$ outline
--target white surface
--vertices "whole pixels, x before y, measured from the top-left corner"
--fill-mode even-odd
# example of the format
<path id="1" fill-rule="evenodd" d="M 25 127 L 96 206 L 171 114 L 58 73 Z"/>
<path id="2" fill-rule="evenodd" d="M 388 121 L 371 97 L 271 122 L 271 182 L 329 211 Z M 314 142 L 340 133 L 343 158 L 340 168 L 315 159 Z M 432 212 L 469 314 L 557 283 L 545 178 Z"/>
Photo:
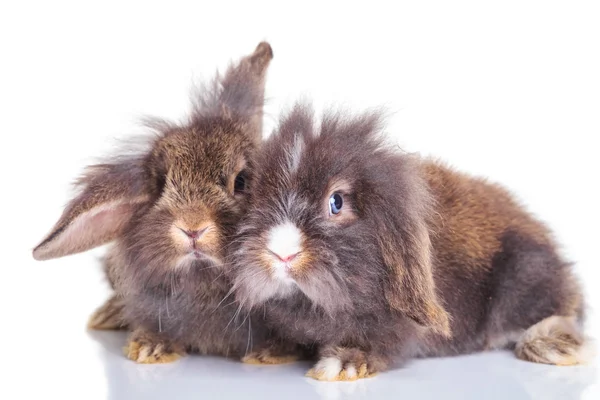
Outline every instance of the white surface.
<path id="1" fill-rule="evenodd" d="M 4 363 L 9 379 L 3 382 L 1 391 L 9 393 L 13 387 L 20 398 L 105 399 L 117 400 L 144 399 L 286 399 L 293 400 L 320 399 L 327 400 L 400 398 L 405 399 L 518 399 L 567 400 L 574 399 L 599 400 L 598 362 L 590 366 L 558 367 L 528 363 L 515 359 L 509 351 L 440 359 L 416 360 L 403 367 L 366 380 L 347 383 L 321 383 L 303 376 L 311 364 L 299 363 L 282 366 L 255 366 L 218 358 L 192 356 L 168 365 L 137 365 L 123 357 L 121 350 L 126 338 L 125 333 L 105 332 L 86 332 L 84 328 L 89 311 L 102 300 L 100 273 L 90 274 L 79 262 L 90 263 L 90 259 L 80 260 L 72 256 L 68 261 L 51 263 L 43 270 L 36 270 L 32 263 L 29 269 L 37 281 L 27 289 L 43 300 L 36 304 L 19 309 L 29 315 L 17 320 L 11 319 L 10 329 L 17 346 L 9 346 L 10 363 Z M 60 282 L 80 283 L 76 289 L 70 287 L 57 293 L 48 284 Z"/>
<path id="2" fill-rule="evenodd" d="M 302 378 L 307 365 L 256 368 L 224 360 L 193 357 L 169 366 L 138 366 L 121 357 L 122 335 L 85 333 L 86 317 L 107 298 L 97 259 L 103 250 L 44 263 L 33 262 L 30 251 L 56 220 L 69 197 L 68 185 L 87 163 L 111 150 L 115 139 L 137 132 L 136 118 L 147 114 L 180 119 L 187 109 L 187 93 L 192 80 L 211 76 L 217 66 L 223 68 L 228 60 L 249 53 L 260 40 L 269 39 L 276 54 L 268 77 L 266 130 L 272 130 L 280 110 L 302 94 L 315 99 L 315 107 L 341 102 L 355 109 L 386 104 L 391 112 L 388 133 L 406 149 L 438 156 L 463 169 L 509 185 L 533 211 L 552 226 L 585 283 L 591 310 L 589 334 L 600 337 L 600 324 L 595 310 L 600 305 L 598 243 L 599 211 L 597 138 L 600 131 L 600 2 L 513 0 L 490 2 L 457 0 L 434 2 L 366 2 L 357 5 L 302 1 L 297 3 L 252 1 L 238 4 L 168 1 L 159 6 L 145 2 L 99 2 L 93 6 L 83 2 L 43 1 L 2 2 L 0 9 L 0 111 L 2 191 L 0 197 L 2 258 L 0 304 L 2 355 L 1 398 L 123 399 L 138 398 L 288 398 L 471 398 L 600 399 L 596 367 L 559 368 L 518 362 L 507 352 L 437 360 L 422 360 L 364 382 L 324 384 Z"/>

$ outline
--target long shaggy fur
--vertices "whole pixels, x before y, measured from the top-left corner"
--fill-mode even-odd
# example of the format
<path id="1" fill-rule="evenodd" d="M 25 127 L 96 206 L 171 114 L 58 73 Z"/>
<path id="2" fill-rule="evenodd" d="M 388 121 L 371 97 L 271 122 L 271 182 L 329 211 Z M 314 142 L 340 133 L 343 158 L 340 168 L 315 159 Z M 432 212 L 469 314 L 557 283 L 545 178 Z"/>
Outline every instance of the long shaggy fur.
<path id="1" fill-rule="evenodd" d="M 155 133 L 147 150 L 114 157 L 111 161 L 89 167 L 79 180 L 80 194 L 72 200 L 51 232 L 34 251 L 34 258 L 46 259 L 75 253 L 115 240 L 106 260 L 106 272 L 116 294 L 91 318 L 91 327 L 107 329 L 127 326 L 133 331 L 127 351 L 128 357 L 143 363 L 172 361 L 186 351 L 239 357 L 266 339 L 268 333 L 262 322 L 262 314 L 243 312 L 233 300 L 227 298 L 232 286 L 225 275 L 224 254 L 244 210 L 252 177 L 254 153 L 261 139 L 265 73 L 273 55 L 268 43 L 260 43 L 253 54 L 231 66 L 223 76 L 217 76 L 208 90 L 200 94 L 188 122 L 183 124 L 172 124 L 157 120 L 148 123 Z"/>
<path id="2" fill-rule="evenodd" d="M 309 107 L 300 104 L 281 122 L 279 130 L 265 143 L 257 159 L 255 185 L 248 214 L 243 219 L 231 256 L 236 297 L 249 309 L 264 307 L 269 326 L 290 340 L 314 348 L 324 359 L 308 375 L 325 380 L 351 379 L 362 367 L 363 377 L 386 368 L 395 360 L 403 361 L 411 357 L 451 355 L 513 345 L 530 326 L 554 315 L 572 318 L 574 331 L 580 331 L 583 318 L 583 300 L 570 264 L 561 259 L 548 229 L 524 210 L 502 187 L 458 173 L 443 164 L 400 153 L 384 145 L 379 132 L 382 118 L 376 113 L 351 116 L 338 113 L 326 114 L 319 128 Z M 282 224 L 290 224 L 301 232 L 300 250 L 288 263 L 269 248 L 269 231 Z M 334 193 L 343 195 L 344 207 L 337 216 L 327 211 Z"/>

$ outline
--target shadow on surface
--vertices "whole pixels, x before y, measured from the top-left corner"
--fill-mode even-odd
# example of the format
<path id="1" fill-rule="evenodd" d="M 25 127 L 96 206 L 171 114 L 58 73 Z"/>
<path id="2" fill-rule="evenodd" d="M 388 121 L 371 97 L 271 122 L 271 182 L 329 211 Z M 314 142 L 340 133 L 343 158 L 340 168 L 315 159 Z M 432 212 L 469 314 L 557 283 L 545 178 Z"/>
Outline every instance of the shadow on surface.
<path id="1" fill-rule="evenodd" d="M 355 382 L 322 383 L 303 377 L 310 363 L 298 363 L 279 366 L 262 366 L 246 365 L 233 360 L 215 357 L 188 356 L 172 364 L 154 365 L 138 365 L 124 358 L 122 351 L 126 338 L 126 332 L 89 332 L 89 336 L 100 345 L 99 351 L 104 364 L 110 400 L 135 399 L 236 399 L 322 399 L 326 400 L 403 398 L 434 399 L 558 399 L 562 400 L 595 398 L 597 386 L 592 387 L 596 378 L 595 366 L 557 367 L 517 361 L 510 352 L 495 352 L 450 358 L 415 360 L 405 366 L 369 379 Z"/>

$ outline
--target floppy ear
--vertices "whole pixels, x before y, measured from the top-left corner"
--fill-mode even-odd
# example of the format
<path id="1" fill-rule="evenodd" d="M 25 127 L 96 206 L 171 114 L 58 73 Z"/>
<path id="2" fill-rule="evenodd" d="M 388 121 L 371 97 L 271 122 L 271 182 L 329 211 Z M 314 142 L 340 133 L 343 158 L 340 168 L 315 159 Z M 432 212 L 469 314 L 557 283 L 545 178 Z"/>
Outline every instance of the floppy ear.
<path id="1" fill-rule="evenodd" d="M 388 179 L 388 185 L 394 185 L 389 192 L 380 197 L 379 212 L 373 217 L 377 220 L 378 238 L 384 261 L 389 270 L 388 280 L 385 292 L 386 298 L 392 308 L 399 311 L 413 320 L 418 324 L 445 336 L 451 336 L 448 314 L 440 304 L 436 294 L 435 283 L 433 278 L 429 218 L 429 195 L 423 184 L 417 176 L 418 172 L 400 163 L 388 171 L 381 171 Z M 394 182 L 390 182 L 394 177 L 398 178 Z M 388 203 L 394 198 L 393 204 Z"/>
<path id="2" fill-rule="evenodd" d="M 82 192 L 67 205 L 62 215 L 51 231 L 33 251 L 33 257 L 37 260 L 46 260 L 84 251 L 104 244 L 118 237 L 122 232 L 136 210 L 149 201 L 150 196 L 146 192 L 143 182 L 143 170 L 139 162 L 120 164 L 102 164 L 89 167 L 84 175 L 75 183 L 82 188 Z"/>
<path id="3" fill-rule="evenodd" d="M 240 121 L 245 125 L 243 130 L 256 142 L 260 142 L 262 135 L 262 125 L 266 71 L 273 56 L 271 46 L 266 42 L 261 42 L 252 54 L 243 58 L 235 65 L 230 66 L 225 74 L 214 79 L 211 86 L 201 88 L 201 92 L 196 100 L 197 104 L 195 114 L 196 118 L 219 115 L 229 118 L 234 118 Z"/>
<path id="4" fill-rule="evenodd" d="M 420 325 L 431 329 L 445 336 L 450 336 L 449 316 L 439 303 L 435 291 L 435 285 L 433 279 L 430 256 L 430 241 L 426 229 L 415 226 L 412 233 L 404 232 L 409 236 L 400 241 L 390 240 L 383 237 L 380 242 L 383 252 L 384 261 L 389 269 L 389 281 L 385 292 L 386 298 L 391 307 L 403 313 Z"/>

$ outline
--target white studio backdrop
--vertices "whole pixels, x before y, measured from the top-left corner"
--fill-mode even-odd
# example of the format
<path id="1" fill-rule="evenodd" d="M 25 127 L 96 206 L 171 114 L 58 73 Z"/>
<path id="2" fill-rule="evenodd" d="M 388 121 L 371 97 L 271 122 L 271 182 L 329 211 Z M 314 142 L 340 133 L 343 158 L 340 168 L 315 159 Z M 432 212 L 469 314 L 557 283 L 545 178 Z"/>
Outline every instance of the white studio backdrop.
<path id="1" fill-rule="evenodd" d="M 387 134 L 405 149 L 440 158 L 460 169 L 504 184 L 555 230 L 568 258 L 576 262 L 592 307 L 600 308 L 598 238 L 600 196 L 598 192 L 600 115 L 600 1 L 511 1 L 315 2 L 247 1 L 90 2 L 3 1 L 0 5 L 0 97 L 2 252 L 2 338 L 10 339 L 9 352 L 16 367 L 32 361 L 31 343 L 40 343 L 50 329 L 82 329 L 87 315 L 107 297 L 97 258 L 102 250 L 44 263 L 33 262 L 30 251 L 55 222 L 69 198 L 69 184 L 93 158 L 109 153 L 117 140 L 140 132 L 138 119 L 150 115 L 181 120 L 189 108 L 188 94 L 192 83 L 207 79 L 231 61 L 251 52 L 260 40 L 269 40 L 275 53 L 268 75 L 265 135 L 275 127 L 279 113 L 299 98 L 312 99 L 317 110 L 333 105 L 357 110 L 384 105 L 390 112 Z M 592 318 L 590 331 L 600 332 L 597 318 Z"/>

